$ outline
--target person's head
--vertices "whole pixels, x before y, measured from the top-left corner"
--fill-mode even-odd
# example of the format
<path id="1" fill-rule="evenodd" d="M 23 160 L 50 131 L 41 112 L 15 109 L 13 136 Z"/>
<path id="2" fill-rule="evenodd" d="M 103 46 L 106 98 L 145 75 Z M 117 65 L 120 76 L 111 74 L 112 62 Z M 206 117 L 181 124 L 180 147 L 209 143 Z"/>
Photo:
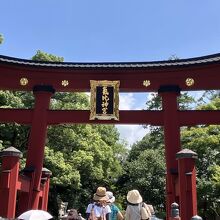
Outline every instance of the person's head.
<path id="1" fill-rule="evenodd" d="M 68 213 L 67 219 L 77 220 L 78 218 L 78 211 L 75 209 L 70 209 Z"/>
<path id="2" fill-rule="evenodd" d="M 128 192 L 127 197 L 127 201 L 132 204 L 138 204 L 142 202 L 143 201 L 142 197 L 139 192 L 138 190 L 132 190 Z"/>
<path id="3" fill-rule="evenodd" d="M 111 191 L 107 191 L 106 193 L 109 199 L 109 200 L 106 202 L 111 204 L 115 202 L 115 198 L 112 192 Z"/>
<path id="4" fill-rule="evenodd" d="M 105 200 L 99 200 L 101 201 L 97 201 L 94 203 L 98 206 L 103 207 L 107 205 L 107 201 Z"/>
<path id="5" fill-rule="evenodd" d="M 102 205 L 106 204 L 106 203 L 108 200 L 109 199 L 106 192 L 106 188 L 104 187 L 98 187 L 95 194 L 94 193 L 93 199 L 94 201 L 101 204 Z"/>

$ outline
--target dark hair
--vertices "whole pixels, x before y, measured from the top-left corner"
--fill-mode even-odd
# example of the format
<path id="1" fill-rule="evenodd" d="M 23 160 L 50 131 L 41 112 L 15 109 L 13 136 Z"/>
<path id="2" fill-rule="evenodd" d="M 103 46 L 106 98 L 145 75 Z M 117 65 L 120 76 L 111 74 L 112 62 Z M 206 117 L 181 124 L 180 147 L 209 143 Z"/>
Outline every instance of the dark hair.
<path id="1" fill-rule="evenodd" d="M 80 220 L 81 219 L 79 215 L 78 216 L 78 211 L 75 209 L 70 209 L 69 213 L 68 211 L 68 215 L 67 219 L 76 220 Z"/>

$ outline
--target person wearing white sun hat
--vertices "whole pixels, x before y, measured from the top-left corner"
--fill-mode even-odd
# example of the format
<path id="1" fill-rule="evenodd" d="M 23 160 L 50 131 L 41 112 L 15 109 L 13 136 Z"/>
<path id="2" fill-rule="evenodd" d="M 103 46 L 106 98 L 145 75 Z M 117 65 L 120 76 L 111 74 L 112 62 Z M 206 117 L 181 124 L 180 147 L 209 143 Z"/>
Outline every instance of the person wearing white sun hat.
<path id="1" fill-rule="evenodd" d="M 126 209 L 125 218 L 127 220 L 140 220 L 144 219 L 145 220 L 149 220 L 151 215 L 149 211 L 149 210 L 146 209 L 146 205 L 147 204 L 143 203 L 143 199 L 138 190 L 134 189 L 134 190 L 129 191 L 127 195 L 127 200 L 128 204 Z"/>
<path id="2" fill-rule="evenodd" d="M 106 194 L 108 195 L 109 199 L 107 202 L 107 203 L 110 207 L 111 211 L 110 216 L 110 220 L 123 220 L 124 218 L 122 214 L 116 204 L 114 204 L 115 200 L 115 198 L 112 192 L 111 191 L 107 191 Z"/>

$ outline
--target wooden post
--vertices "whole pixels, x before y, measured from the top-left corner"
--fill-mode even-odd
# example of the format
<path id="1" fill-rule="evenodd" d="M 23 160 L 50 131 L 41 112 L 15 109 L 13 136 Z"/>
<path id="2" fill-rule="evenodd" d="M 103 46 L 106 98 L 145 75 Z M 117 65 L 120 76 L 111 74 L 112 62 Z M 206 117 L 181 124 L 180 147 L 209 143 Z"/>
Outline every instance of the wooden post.
<path id="1" fill-rule="evenodd" d="M 30 203 L 28 208 L 33 209 L 38 209 L 40 190 L 41 177 L 43 165 L 44 153 L 45 142 L 47 131 L 47 120 L 48 112 L 50 101 L 51 96 L 55 91 L 52 86 L 40 85 L 34 87 L 33 91 L 35 98 L 35 104 L 30 135 L 29 139 L 27 157 L 26 168 L 34 168 L 34 173 L 33 186 L 30 193 L 29 198 Z"/>
<path id="2" fill-rule="evenodd" d="M 46 168 L 43 168 L 42 171 L 42 177 L 43 189 L 42 204 L 41 209 L 47 211 L 48 202 L 49 186 L 50 181 L 50 177 L 52 174 L 52 172 Z"/>
<path id="3" fill-rule="evenodd" d="M 180 87 L 173 85 L 167 86 L 161 86 L 158 92 L 162 97 L 162 104 L 164 115 L 164 130 L 165 148 L 166 168 L 167 172 L 166 177 L 166 204 L 167 220 L 171 216 L 170 209 L 172 202 L 179 202 L 176 190 L 177 179 L 178 175 L 178 164 L 176 160 L 176 154 L 180 149 L 180 130 L 178 118 L 178 107 L 177 98 L 180 92 Z"/>
<path id="4" fill-rule="evenodd" d="M 20 171 L 24 174 L 24 175 L 28 177 L 29 181 L 28 179 L 30 185 L 29 186 L 29 192 L 26 192 L 20 191 L 19 194 L 18 202 L 17 211 L 16 211 L 18 215 L 19 215 L 26 211 L 30 209 L 31 199 L 31 189 L 33 189 L 33 183 L 35 172 L 33 167 L 29 167 L 28 169 L 27 167 Z"/>
<path id="5" fill-rule="evenodd" d="M 196 178 L 195 159 L 197 158 L 197 154 L 196 153 L 192 151 L 187 149 L 182 150 L 176 154 L 176 157 L 178 161 L 179 167 L 179 182 L 180 202 L 180 211 L 182 220 L 187 220 L 191 218 L 193 216 L 197 214 L 197 205 L 196 184 Z"/>
<path id="6" fill-rule="evenodd" d="M 17 186 L 19 171 L 19 164 L 20 166 L 19 160 L 22 155 L 20 151 L 13 147 L 9 147 L 0 153 L 0 157 L 2 157 L 2 167 L 0 179 L 0 216 L 6 218 L 15 218 L 16 201 L 17 195 Z"/>

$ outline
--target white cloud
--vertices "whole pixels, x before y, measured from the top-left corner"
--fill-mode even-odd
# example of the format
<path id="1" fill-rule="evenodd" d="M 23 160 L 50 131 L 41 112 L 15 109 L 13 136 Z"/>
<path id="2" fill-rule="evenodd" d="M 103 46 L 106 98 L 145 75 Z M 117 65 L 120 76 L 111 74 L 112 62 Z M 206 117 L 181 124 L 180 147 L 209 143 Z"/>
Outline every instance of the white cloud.
<path id="1" fill-rule="evenodd" d="M 115 126 L 117 127 L 120 133 L 120 138 L 128 143 L 129 146 L 136 142 L 137 141 L 141 140 L 145 135 L 147 133 L 147 129 L 144 129 L 142 125 L 119 125 Z M 141 103 L 140 100 L 135 98 L 135 93 L 120 93 L 120 95 L 119 100 L 120 98 L 119 109 L 122 110 L 143 109 L 145 105 L 145 102 Z M 138 96 L 142 96 L 142 100 L 143 98 L 143 94 L 140 93 Z"/>
<path id="2" fill-rule="evenodd" d="M 130 146 L 136 142 L 140 140 L 146 135 L 147 131 L 147 129 L 144 129 L 142 125 L 118 125 L 116 126 L 120 133 L 120 139 L 125 140 L 128 144 Z"/>
<path id="3" fill-rule="evenodd" d="M 149 94 L 145 93 L 120 93 L 119 96 L 119 109 L 122 110 L 140 110 L 145 108 L 146 106 L 146 101 Z"/>
<path id="4" fill-rule="evenodd" d="M 134 94 L 132 93 L 120 93 L 119 96 L 120 96 L 119 99 L 120 100 L 119 105 L 119 109 L 122 110 L 128 110 L 132 109 L 135 103 Z"/>

